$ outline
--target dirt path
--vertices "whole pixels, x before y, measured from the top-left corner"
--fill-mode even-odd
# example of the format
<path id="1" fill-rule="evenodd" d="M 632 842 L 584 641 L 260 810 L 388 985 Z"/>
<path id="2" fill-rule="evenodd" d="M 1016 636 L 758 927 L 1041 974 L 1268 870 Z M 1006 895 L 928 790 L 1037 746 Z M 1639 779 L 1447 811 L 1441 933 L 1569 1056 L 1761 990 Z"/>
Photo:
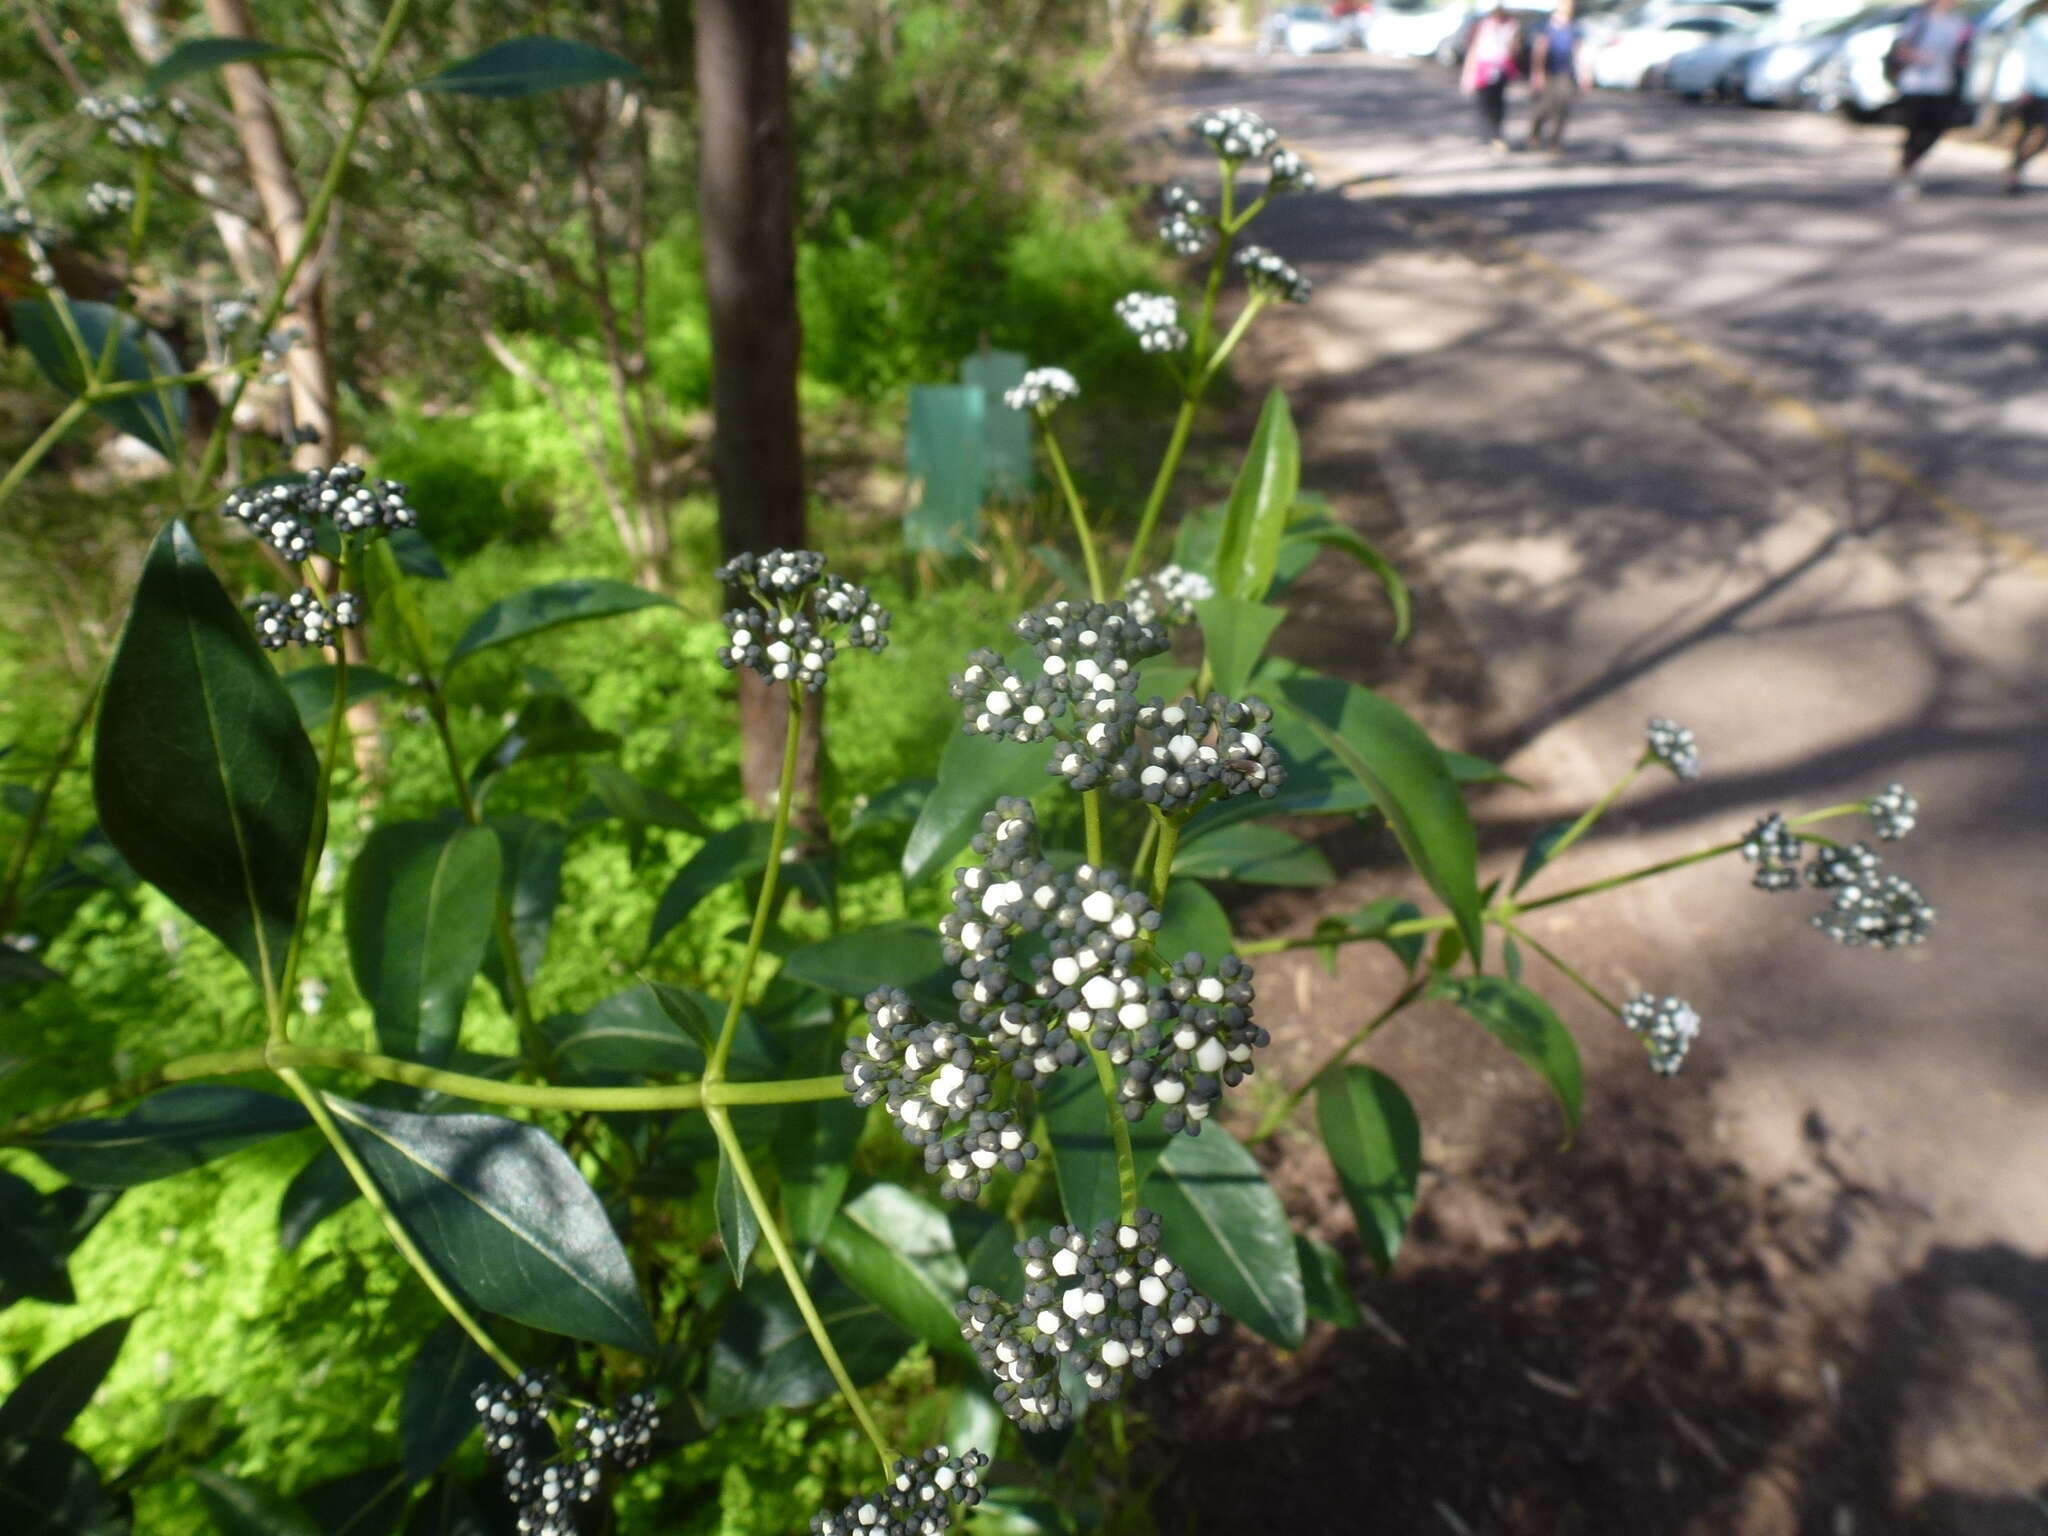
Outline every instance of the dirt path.
<path id="1" fill-rule="evenodd" d="M 1394 185 L 1285 203 L 1260 234 L 1318 282 L 1311 307 L 1264 331 L 1250 371 L 1289 386 L 1311 463 L 1304 476 L 1399 558 L 1424 591 L 1418 657 L 1375 657 L 1378 609 L 1338 577 L 1309 588 L 1281 645 L 1394 692 L 1441 735 L 1497 756 L 1532 787 L 1489 795 L 1479 810 L 1491 868 L 1510 869 L 1529 833 L 1597 796 L 1638 749 L 1646 715 L 1673 714 L 1699 732 L 1709 774 L 1693 787 L 1647 780 L 1559 875 L 1566 884 L 1733 836 L 1766 810 L 1821 807 L 1902 779 L 1923 801 L 1922 828 L 1894 858 L 1942 908 L 1933 942 L 1895 955 L 1839 950 L 1806 925 L 1815 898 L 1758 894 L 1725 862 L 1558 912 L 1532 928 L 1611 994 L 1676 991 L 1700 1007 L 1707 1035 L 1679 1080 L 1655 1081 L 1618 1025 L 1533 959 L 1530 976 L 1573 1025 L 1590 1070 L 1585 1135 L 1564 1154 L 1538 1089 L 1468 1024 L 1425 1010 L 1374 1043 L 1371 1060 L 1404 1081 L 1423 1116 L 1427 1170 L 1415 1238 L 1391 1277 L 1353 1271 L 1381 1326 L 1341 1337 L 1323 1330 L 1288 1361 L 1243 1342 L 1196 1373 L 1163 1379 L 1179 1464 L 1164 1493 L 1166 1528 L 1208 1531 L 2039 1535 L 2048 1524 L 2048 1048 L 2043 1045 L 2040 870 L 2048 867 L 2048 585 L 2010 545 L 1987 544 L 1841 440 L 1819 436 L 1652 314 L 1630 319 L 1566 268 L 1535 259 L 1465 194 L 1451 203 Z M 1188 80 L 1167 110 L 1238 100 L 1263 112 L 1329 176 L 1411 123 L 1366 81 L 1305 101 L 1288 71 Z M 1396 980 L 1390 963 L 1360 952 L 1328 977 L 1310 961 L 1261 965 L 1261 996 L 1294 1005 L 1274 1047 L 1297 1068 L 1362 1020 Z M 1349 1219 L 1315 1149 L 1300 1139 L 1278 1149 L 1279 1180 L 1325 1235 L 1356 1256 Z M 1391 850 L 1339 837 L 1344 903 L 1398 886 Z M 1305 925 L 1304 910 L 1274 898 L 1245 912 L 1252 927 Z"/>

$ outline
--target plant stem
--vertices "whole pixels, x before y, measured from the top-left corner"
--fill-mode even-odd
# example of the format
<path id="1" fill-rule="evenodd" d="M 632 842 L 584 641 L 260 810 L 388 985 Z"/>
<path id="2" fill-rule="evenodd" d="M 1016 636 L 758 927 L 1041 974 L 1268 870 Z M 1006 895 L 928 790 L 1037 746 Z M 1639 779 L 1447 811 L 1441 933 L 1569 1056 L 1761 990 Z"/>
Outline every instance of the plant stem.
<path id="1" fill-rule="evenodd" d="M 1089 790 L 1082 793 L 1085 832 L 1086 854 L 1089 863 L 1100 870 L 1103 862 L 1104 850 L 1100 798 L 1101 790 Z"/>
<path id="2" fill-rule="evenodd" d="M 1332 1051 L 1312 1074 L 1288 1094 L 1286 1098 L 1263 1118 L 1259 1126 L 1248 1140 L 1254 1144 L 1271 1136 L 1289 1119 L 1301 1101 L 1325 1075 L 1342 1063 L 1349 1054 L 1419 996 L 1426 984 L 1426 977 L 1418 977 L 1410 982 L 1387 1006 Z"/>
<path id="3" fill-rule="evenodd" d="M 345 635 L 337 633 L 332 647 L 334 677 L 333 698 L 316 788 L 313 830 L 301 871 L 294 921 L 281 974 L 280 997 L 283 1006 L 269 1019 L 271 1041 L 281 1043 L 289 1039 L 293 992 L 312 898 L 330 821 L 333 775 L 339 756 L 346 714 L 348 663 Z M 336 569 L 336 589 L 346 592 L 348 584 L 348 540 L 344 534 Z"/>
<path id="4" fill-rule="evenodd" d="M 721 1028 L 703 1077 L 706 1086 L 722 1083 L 753 972 L 774 906 L 782 856 L 789 824 L 798 762 L 802 714 L 802 686 L 792 680 L 789 686 L 784 750 L 766 866 L 740 969 Z"/>
<path id="5" fill-rule="evenodd" d="M 1176 417 L 1170 438 L 1145 505 L 1119 580 L 1119 589 L 1128 584 L 1138 573 L 1148 544 L 1158 520 L 1169 489 L 1183 455 L 1199 402 L 1198 387 L 1192 386 Z"/>
<path id="6" fill-rule="evenodd" d="M 1493 910 L 1509 914 L 1526 913 L 1622 886 L 1655 875 L 1691 865 L 1738 850 L 1744 839 L 1735 839 L 1578 886 L 1534 900 L 1499 906 Z"/>
<path id="7" fill-rule="evenodd" d="M 1091 600 L 1098 603 L 1105 601 L 1106 594 L 1094 539 L 1088 525 L 1083 505 L 1056 436 L 1052 430 L 1049 414 L 1042 411 L 1043 437 L 1054 472 L 1070 514 L 1089 578 Z"/>
<path id="8" fill-rule="evenodd" d="M 1159 835 L 1153 870 L 1153 904 L 1163 909 L 1167 895 L 1180 832 L 1180 821 L 1155 810 L 1155 822 Z"/>
<path id="9" fill-rule="evenodd" d="M 519 1364 L 501 1349 L 434 1268 L 396 1217 L 378 1186 L 340 1130 L 320 1094 L 308 1086 L 296 1071 L 287 1068 L 277 1073 L 303 1105 L 348 1172 L 366 1203 L 375 1211 L 392 1242 L 448 1314 L 461 1326 L 478 1347 L 509 1379 L 520 1375 Z"/>
<path id="10" fill-rule="evenodd" d="M 1222 366 L 1258 314 L 1268 301 L 1263 293 L 1254 293 L 1248 300 L 1228 332 L 1203 366 L 1199 375 L 1199 387 L 1205 389 L 1210 379 Z"/>
<path id="11" fill-rule="evenodd" d="M 74 397 L 42 433 L 38 436 L 0 479 L 0 506 L 4 504 L 30 472 L 90 409 L 90 403 L 84 397 Z"/>
<path id="12" fill-rule="evenodd" d="M 1554 952 L 1513 923 L 1503 921 L 1501 926 L 1507 934 L 1526 944 L 1603 1008 L 1619 1018 L 1622 1011 L 1603 992 Z"/>
<path id="13" fill-rule="evenodd" d="M 1128 1122 L 1118 1101 L 1118 1085 L 1114 1069 L 1106 1054 L 1084 1037 L 1101 1089 L 1117 1166 L 1120 1219 L 1125 1224 L 1134 1223 L 1137 1208 L 1138 1184 L 1135 1160 Z"/>
<path id="14" fill-rule="evenodd" d="M 1622 796 L 1653 758 L 1645 752 L 1602 797 L 1587 808 L 1550 849 L 1546 862 L 1553 862 L 1595 824 L 1600 817 Z"/>
<path id="15" fill-rule="evenodd" d="M 753 1209 L 765 1240 L 817 1347 L 839 1389 L 881 1461 L 885 1476 L 892 1475 L 897 1455 L 878 1426 L 841 1359 L 803 1279 L 801 1268 L 788 1245 L 776 1213 L 766 1200 L 725 1110 L 713 1107 L 706 1116 L 748 1202 Z"/>
<path id="16" fill-rule="evenodd" d="M 21 889 L 27 875 L 35 844 L 40 840 L 61 775 L 69 770 L 97 704 L 104 675 L 104 670 L 86 694 L 59 743 L 57 751 L 38 784 L 23 829 L 9 855 L 4 876 L 0 878 L 0 934 L 9 930 L 19 910 Z"/>

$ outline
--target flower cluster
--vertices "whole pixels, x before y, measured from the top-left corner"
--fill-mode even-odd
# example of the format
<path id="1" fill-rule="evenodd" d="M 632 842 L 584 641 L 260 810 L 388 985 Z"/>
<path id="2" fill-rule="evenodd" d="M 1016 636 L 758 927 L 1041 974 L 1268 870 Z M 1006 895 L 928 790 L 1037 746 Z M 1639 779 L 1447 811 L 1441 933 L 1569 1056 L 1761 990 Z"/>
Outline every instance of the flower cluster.
<path id="1" fill-rule="evenodd" d="M 576 1536 L 579 1510 L 593 1501 L 603 1484 L 606 1463 L 627 1471 L 647 1461 L 660 1417 L 645 1394 L 631 1396 L 616 1415 L 585 1407 L 575 1410 L 571 1447 L 565 1452 L 556 1428 L 557 1415 L 566 1416 L 571 1407 L 548 1377 L 524 1372 L 515 1382 L 496 1388 L 479 1386 L 473 1403 L 483 1423 L 486 1446 L 516 1512 L 516 1529 L 523 1536 Z"/>
<path id="2" fill-rule="evenodd" d="M 1006 392 L 1004 399 L 1007 406 L 1014 410 L 1046 410 L 1077 398 L 1080 393 L 1078 384 L 1071 373 L 1058 367 L 1042 367 L 1029 370 L 1016 386 Z"/>
<path id="3" fill-rule="evenodd" d="M 1278 132 L 1256 114 L 1246 109 L 1229 106 L 1196 115 L 1191 125 L 1194 132 L 1206 142 L 1218 157 L 1233 164 L 1266 156 L 1278 143 Z"/>
<path id="4" fill-rule="evenodd" d="M 1700 777 L 1701 765 L 1694 734 L 1688 729 L 1664 717 L 1652 717 L 1647 724 L 1646 749 L 1649 756 L 1662 763 L 1681 781 L 1692 781 Z"/>
<path id="5" fill-rule="evenodd" d="M 1916 825 L 1919 803 L 1900 783 L 1893 782 L 1864 802 L 1866 810 L 1872 820 L 1877 836 L 1883 841 L 1897 841 L 1907 836 Z"/>
<path id="6" fill-rule="evenodd" d="M 1167 635 L 1161 626 L 1136 619 L 1124 603 L 1080 604 L 1058 601 L 1021 615 L 1012 630 L 1030 644 L 1040 663 L 1040 676 L 1028 680 L 991 649 L 975 650 L 962 674 L 952 680 L 949 691 L 962 703 L 965 727 L 975 733 L 1031 743 L 1062 733 L 1100 744 L 1102 752 L 1120 747 L 1136 714 L 1137 663 L 1167 650 Z"/>
<path id="7" fill-rule="evenodd" d="M 840 643 L 878 653 L 887 647 L 890 612 L 872 600 L 866 589 L 826 572 L 824 556 L 815 552 L 776 550 L 760 555 L 743 553 L 718 569 L 715 576 L 724 585 L 741 589 L 758 605 L 732 609 L 723 615 L 729 643 L 718 651 L 718 660 L 728 671 L 746 665 L 767 681 L 798 683 L 812 692 L 822 688 Z"/>
<path id="8" fill-rule="evenodd" d="M 1276 146 L 1268 157 L 1269 193 L 1313 191 L 1316 185 L 1315 178 L 1297 153 L 1289 149 Z"/>
<path id="9" fill-rule="evenodd" d="M 1134 723 L 1146 736 L 1130 745 L 1109 766 L 1110 793 L 1125 798 L 1138 798 L 1167 811 L 1190 810 L 1215 793 L 1225 796 L 1253 794 L 1270 800 L 1286 780 L 1285 766 L 1263 733 L 1273 717 L 1271 708 L 1258 699 L 1231 700 L 1216 692 L 1200 701 L 1189 696 L 1172 705 L 1156 698 L 1138 710 Z"/>
<path id="10" fill-rule="evenodd" d="M 96 181 L 88 186 L 85 195 L 86 209 L 91 216 L 102 219 L 129 213 L 134 206 L 135 194 L 132 188 Z"/>
<path id="11" fill-rule="evenodd" d="M 78 111 L 90 119 L 106 125 L 110 141 L 121 148 L 157 150 L 166 147 L 176 126 L 190 120 L 189 110 L 176 100 L 167 102 L 153 95 L 123 95 L 112 97 L 85 96 L 78 103 Z"/>
<path id="12" fill-rule="evenodd" d="M 367 477 L 360 465 L 342 464 L 278 478 L 228 495 L 221 508 L 222 515 L 243 523 L 288 561 L 297 564 L 314 550 L 314 528 L 322 519 L 330 520 L 340 534 L 374 534 L 418 527 L 418 513 L 408 500 L 409 490 L 403 483 Z"/>
<path id="13" fill-rule="evenodd" d="M 1160 1232 L 1157 1216 L 1140 1208 L 1131 1224 L 1106 1219 L 1089 1234 L 1061 1226 L 1016 1247 L 1028 1283 L 1018 1304 L 982 1286 L 973 1287 L 955 1308 L 966 1339 L 997 1382 L 993 1396 L 1009 1417 L 1027 1430 L 1059 1429 L 1072 1420 L 1071 1405 L 1061 1382 L 1061 1360 L 1073 1356 L 1092 1400 L 1106 1401 L 1119 1396 L 1127 1376 L 1146 1377 L 1181 1350 L 1188 1335 L 1217 1332 L 1222 1317 L 1216 1305 L 1193 1290 L 1184 1272 L 1159 1250 Z"/>
<path id="14" fill-rule="evenodd" d="M 1180 351 L 1187 346 L 1188 336 L 1180 321 L 1177 301 L 1171 296 L 1152 293 L 1132 292 L 1119 299 L 1114 307 L 1117 317 L 1136 337 L 1143 352 L 1156 354 Z"/>
<path id="15" fill-rule="evenodd" d="M 330 604 L 324 603 L 311 587 L 303 586 L 283 599 L 266 594 L 256 599 L 251 622 L 258 642 L 264 649 L 279 650 L 290 644 L 317 647 L 333 644 L 337 630 L 359 627 L 364 617 L 363 601 L 355 594 L 346 591 L 337 593 Z"/>
<path id="16" fill-rule="evenodd" d="M 1681 998 L 1669 996 L 1659 999 L 1648 993 L 1638 995 L 1622 1007 L 1621 1016 L 1626 1027 L 1640 1039 L 1647 1051 L 1652 1069 L 1659 1074 L 1669 1076 L 1679 1071 L 1700 1027 L 1700 1015 Z"/>
<path id="17" fill-rule="evenodd" d="M 1812 924 L 1831 938 L 1847 946 L 1892 949 L 1925 942 L 1937 917 L 1936 910 L 1909 879 L 1883 871 L 1880 855 L 1866 843 L 1838 844 L 1815 838 L 1812 855 L 1803 872 L 1807 886 L 1833 893 L 1829 906 L 1811 918 Z M 1775 812 L 1757 822 L 1740 847 L 1744 857 L 1758 866 L 1752 882 L 1762 890 L 1785 891 L 1799 887 L 1802 840 Z M 1913 829 L 1919 804 L 1901 785 L 1891 784 L 1864 802 L 1880 839 L 1898 840 Z"/>
<path id="18" fill-rule="evenodd" d="M 1254 293 L 1296 304 L 1306 303 L 1311 293 L 1311 283 L 1279 255 L 1261 246 L 1248 244 L 1238 252 L 1234 259 L 1243 272 Z"/>
<path id="19" fill-rule="evenodd" d="M 1757 866 L 1751 882 L 1758 889 L 1773 892 L 1783 892 L 1797 889 L 1799 882 L 1799 863 L 1802 853 L 1801 838 L 1788 827 L 1782 815 L 1774 812 L 1759 819 L 1739 846 L 1743 858 Z"/>
<path id="20" fill-rule="evenodd" d="M 1924 942 L 1936 919 L 1936 910 L 1910 881 L 1896 874 L 1886 874 L 1873 881 L 1839 887 L 1830 908 L 1814 916 L 1813 924 L 1836 941 L 1851 947 L 1899 948 Z"/>
<path id="21" fill-rule="evenodd" d="M 1212 237 L 1213 220 L 1200 197 L 1184 184 L 1174 182 L 1161 190 L 1161 201 L 1166 213 L 1158 229 L 1162 242 L 1178 256 L 1193 257 L 1206 250 Z"/>
<path id="22" fill-rule="evenodd" d="M 1133 578 L 1124 588 L 1123 599 L 1132 617 L 1141 623 L 1186 624 L 1194 619 L 1194 605 L 1215 595 L 1214 582 L 1202 573 L 1185 569 L 1177 564 L 1168 564 L 1150 576 Z"/>
<path id="23" fill-rule="evenodd" d="M 945 1445 L 926 1449 L 918 1460 L 903 1458 L 896 1463 L 888 1486 L 849 1502 L 837 1515 L 827 1512 L 814 1515 L 809 1528 L 812 1536 L 940 1536 L 950 1528 L 953 1511 L 972 1508 L 981 1501 L 980 1477 L 989 1457 L 973 1449 L 953 1457 Z"/>

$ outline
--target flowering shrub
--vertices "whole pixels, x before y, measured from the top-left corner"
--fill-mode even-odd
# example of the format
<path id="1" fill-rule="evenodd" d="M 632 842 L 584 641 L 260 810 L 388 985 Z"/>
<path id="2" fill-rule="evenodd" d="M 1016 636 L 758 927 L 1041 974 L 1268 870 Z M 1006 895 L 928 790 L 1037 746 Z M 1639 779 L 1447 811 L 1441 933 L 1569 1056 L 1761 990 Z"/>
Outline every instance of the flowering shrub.
<path id="1" fill-rule="evenodd" d="M 992 1458 L 1011 1443 L 1086 1422 L 1229 1319 L 1285 1347 L 1301 1342 L 1309 1316 L 1356 1321 L 1334 1254 L 1297 1235 L 1240 1136 L 1268 1136 L 1313 1092 L 1317 1126 L 1370 1254 L 1391 1264 L 1415 1201 L 1420 1130 L 1398 1083 L 1349 1059 L 1359 1043 L 1423 1000 L 1461 1009 L 1537 1074 L 1576 1126 L 1581 1072 L 1574 1040 L 1520 970 L 1527 946 L 1638 1037 L 1656 1074 L 1677 1072 L 1702 1022 L 1677 996 L 1614 1003 L 1520 926 L 1525 913 L 1738 852 L 1765 890 L 1830 892 L 1814 923 L 1841 942 L 1888 948 L 1923 939 L 1934 915 L 1909 883 L 1813 828 L 1866 810 L 1886 842 L 1910 832 L 1918 807 L 1899 785 L 1597 883 L 1523 897 L 1652 763 L 1690 781 L 1701 769 L 1692 733 L 1661 717 L 1611 792 L 1531 845 L 1512 883 L 1481 886 L 1464 788 L 1495 770 L 1441 748 L 1386 698 L 1265 654 L 1287 586 L 1324 547 L 1357 557 L 1385 586 L 1392 637 L 1406 633 L 1407 591 L 1378 551 L 1301 501 L 1297 437 L 1283 397 L 1269 397 L 1227 506 L 1183 518 L 1170 564 L 1152 562 L 1153 542 L 1203 392 L 1264 307 L 1309 297 L 1286 260 L 1239 238 L 1273 196 L 1313 185 L 1306 168 L 1255 115 L 1231 110 L 1195 123 L 1218 159 L 1216 197 L 1170 188 L 1162 240 L 1208 265 L 1193 299 L 1133 293 L 1116 313 L 1181 386 L 1183 403 L 1147 501 L 1127 531 L 1083 505 L 1054 431 L 1084 385 L 1056 365 L 1033 369 L 1010 398 L 1036 420 L 1087 579 L 964 653 L 949 688 L 962 713 L 932 783 L 877 793 L 909 821 L 899 867 L 910 891 L 952 870 L 943 916 L 841 931 L 831 864 L 789 848 L 803 694 L 886 647 L 891 616 L 814 551 L 741 556 L 714 574 L 735 595 L 718 659 L 789 690 L 788 735 L 773 817 L 707 837 L 652 905 L 647 951 L 722 884 L 756 883 L 738 963 L 714 975 L 659 974 L 575 1014 L 541 1007 L 566 824 L 491 810 L 489 784 L 532 758 L 568 759 L 629 829 L 667 811 L 603 760 L 609 742 L 563 693 L 541 695 L 479 764 L 459 751 L 446 700 L 448 679 L 477 654 L 661 602 L 611 581 L 558 582 L 505 596 L 440 649 L 419 608 L 434 509 L 346 464 L 236 489 L 219 510 L 295 575 L 297 590 L 238 608 L 182 519 L 156 536 L 98 699 L 90 762 L 102 831 L 131 867 L 218 939 L 249 972 L 246 1037 L 19 1116 L 0 1135 L 66 1182 L 47 1194 L 12 1174 L 0 1183 L 8 1294 L 61 1295 L 65 1257 L 118 1192 L 301 1130 L 319 1138 L 302 1180 L 315 1218 L 359 1198 L 455 1327 L 424 1339 L 407 1383 L 390 1530 L 423 1483 L 411 1529 L 445 1529 L 459 1446 L 478 1429 L 493 1472 L 474 1493 L 528 1534 L 599 1529 L 618 1481 L 701 1433 L 707 1419 L 840 1394 L 875 1451 L 882 1481 L 815 1515 L 814 1533 L 944 1532 L 957 1511 L 1014 1497 L 1033 1474 Z M 1231 1104 L 1283 1020 L 1259 1015 L 1258 955 L 1381 943 L 1408 981 L 1249 1129 Z M 1328 881 L 1323 855 L 1269 815 L 1383 817 L 1435 908 L 1389 894 L 1295 938 L 1239 943 L 1208 880 Z M 385 820 L 356 841 L 331 825 L 350 703 L 401 697 L 445 751 L 450 803 L 436 819 Z M 113 1529 L 124 1494 L 60 1439 L 120 1341 L 90 1334 L 28 1377 L 0 1415 L 35 1430 L 0 1466 L 14 1490 L 58 1466 Z M 993 1410 L 975 1445 L 902 1448 L 862 1393 L 915 1342 Z M 327 997 L 299 965 L 325 853 L 346 858 L 345 929 L 372 1050 L 302 1039 Z M 104 367 L 130 320 L 105 314 L 50 372 L 72 401 L 140 434 L 172 419 L 170 384 Z M 464 1011 L 479 976 L 495 986 L 517 1031 L 507 1051 L 483 1051 Z M 284 1510 L 281 1496 L 208 1471 L 208 1499 Z M 20 934 L 0 982 L 52 986 Z M 855 1153 L 879 1109 L 909 1152 Z M 329 658 L 281 677 L 269 652 L 296 645 Z M 1246 284 L 1229 330 L 1216 325 L 1229 274 Z M 363 630 L 374 668 L 335 642 Z"/>

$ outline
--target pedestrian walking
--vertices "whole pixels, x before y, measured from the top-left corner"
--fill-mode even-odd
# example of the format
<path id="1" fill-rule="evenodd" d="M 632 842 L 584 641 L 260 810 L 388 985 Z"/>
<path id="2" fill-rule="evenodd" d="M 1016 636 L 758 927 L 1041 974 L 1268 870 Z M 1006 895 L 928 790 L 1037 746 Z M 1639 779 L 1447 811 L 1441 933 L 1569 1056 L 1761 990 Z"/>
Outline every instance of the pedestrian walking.
<path id="1" fill-rule="evenodd" d="M 2019 125 L 2006 187 L 2007 195 L 2016 195 L 2022 190 L 2024 169 L 2029 161 L 2048 146 L 2048 0 L 2035 0 L 2015 30 L 2008 46 L 2017 51 L 2019 78 L 2016 112 Z"/>
<path id="2" fill-rule="evenodd" d="M 1532 145 L 1541 148 L 1547 136 L 1553 151 L 1562 151 L 1564 136 L 1579 89 L 1579 52 L 1580 30 L 1575 20 L 1575 0 L 1561 0 L 1532 49 L 1531 87 L 1535 102 L 1530 136 Z"/>
<path id="3" fill-rule="evenodd" d="M 1906 128 L 1895 192 L 1904 200 L 1918 195 L 1917 168 L 1927 153 L 1957 119 L 1973 34 L 1972 24 L 1957 9 L 1956 0 L 1931 0 L 1907 15 L 1885 63 L 1885 73 L 1900 93 L 1900 114 Z"/>
<path id="4" fill-rule="evenodd" d="M 1505 136 L 1506 93 L 1509 83 L 1520 74 L 1518 59 L 1521 47 L 1521 27 L 1498 0 L 1491 10 L 1475 24 L 1468 44 L 1462 76 L 1462 89 L 1475 98 L 1483 142 L 1498 153 L 1509 148 Z"/>

